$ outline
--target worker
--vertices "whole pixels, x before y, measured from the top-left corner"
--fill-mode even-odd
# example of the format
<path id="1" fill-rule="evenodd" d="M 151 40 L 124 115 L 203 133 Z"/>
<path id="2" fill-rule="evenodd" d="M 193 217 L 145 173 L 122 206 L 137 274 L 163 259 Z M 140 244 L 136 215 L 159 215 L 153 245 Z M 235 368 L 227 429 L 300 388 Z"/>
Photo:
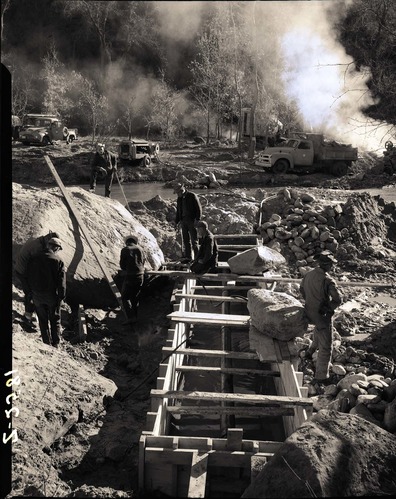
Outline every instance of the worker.
<path id="1" fill-rule="evenodd" d="M 182 261 L 189 264 L 198 253 L 198 238 L 196 224 L 200 219 L 202 214 L 202 208 L 198 196 L 194 193 L 187 190 L 184 185 L 179 183 L 175 186 L 174 191 L 178 196 L 177 198 L 176 217 L 176 228 L 180 227 L 182 236 Z"/>
<path id="2" fill-rule="evenodd" d="M 31 324 L 37 320 L 34 314 L 35 310 L 32 297 L 32 292 L 28 284 L 26 275 L 27 267 L 32 257 L 46 249 L 48 242 L 51 238 L 59 238 L 59 235 L 55 232 L 49 231 L 49 233 L 43 236 L 39 236 L 38 238 L 31 238 L 23 244 L 19 252 L 16 257 L 15 270 L 16 275 L 21 285 L 24 296 L 24 319 Z"/>
<path id="3" fill-rule="evenodd" d="M 121 295 L 123 306 L 128 319 L 122 325 L 132 324 L 137 321 L 140 294 L 144 280 L 145 265 L 146 258 L 143 250 L 138 244 L 138 237 L 134 235 L 130 235 L 125 238 L 125 247 L 121 250 L 120 261 L 121 274 L 124 278 L 122 286 Z"/>
<path id="4" fill-rule="evenodd" d="M 204 274 L 217 266 L 218 254 L 217 244 L 213 235 L 209 230 L 207 222 L 203 221 L 199 221 L 197 224 L 197 230 L 199 242 L 199 249 L 196 257 L 190 265 L 190 270 L 195 273 L 200 274 Z"/>
<path id="5" fill-rule="evenodd" d="M 53 237 L 48 240 L 46 249 L 38 253 L 31 258 L 27 267 L 27 279 L 29 286 L 32 291 L 32 295 L 38 318 L 40 330 L 43 342 L 56 348 L 59 346 L 61 337 L 61 319 L 60 306 L 66 295 L 66 275 L 64 263 L 57 253 L 62 249 L 62 244 L 59 238 Z"/>
<path id="6" fill-rule="evenodd" d="M 313 353 L 319 348 L 316 363 L 315 376 L 313 383 L 329 384 L 329 370 L 332 353 L 333 343 L 333 331 L 332 318 L 335 310 L 341 303 L 342 299 L 335 282 L 328 274 L 336 260 L 328 250 L 318 255 L 319 266 L 305 274 L 300 285 L 300 291 L 305 301 L 305 313 L 310 323 L 315 325 L 313 340 L 311 346 L 305 351 L 305 358 L 312 358 Z"/>
<path id="7" fill-rule="evenodd" d="M 97 176 L 100 170 L 105 174 L 105 197 L 110 197 L 111 189 L 112 184 L 114 175 L 117 170 L 117 160 L 116 155 L 106 149 L 105 144 L 101 143 L 96 143 L 96 151 L 92 160 L 91 165 L 90 192 L 95 192 Z"/>

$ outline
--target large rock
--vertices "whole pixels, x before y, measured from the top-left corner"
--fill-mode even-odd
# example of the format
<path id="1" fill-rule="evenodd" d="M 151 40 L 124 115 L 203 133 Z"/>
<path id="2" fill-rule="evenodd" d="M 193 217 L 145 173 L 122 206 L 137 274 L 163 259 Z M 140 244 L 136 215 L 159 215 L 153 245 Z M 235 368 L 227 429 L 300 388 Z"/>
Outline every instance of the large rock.
<path id="1" fill-rule="evenodd" d="M 287 341 L 299 336 L 303 336 L 307 329 L 308 323 L 304 313 L 304 308 L 297 299 L 285 293 L 274 292 L 262 289 L 250 289 L 247 294 L 248 302 L 247 306 L 250 313 L 251 323 L 257 330 L 264 334 L 283 341 Z"/>
<path id="2" fill-rule="evenodd" d="M 241 498 L 288 498 L 311 497 L 354 497 L 396 494 L 396 484 L 394 478 L 396 447 L 396 440 L 393 435 L 375 425 L 356 416 L 333 411 L 321 410 L 289 437 L 259 473 L 251 484 L 242 494 Z"/>
<path id="3" fill-rule="evenodd" d="M 100 308 L 118 305 L 96 259 L 74 217 L 69 210 L 58 188 L 41 189 L 13 183 L 13 255 L 14 259 L 22 244 L 31 237 L 36 237 L 56 230 L 63 242 L 63 249 L 60 254 L 67 268 L 67 301 L 71 303 L 80 303 L 87 307 Z M 86 227 L 98 253 L 111 275 L 115 276 L 119 269 L 120 252 L 124 244 L 124 237 L 132 233 L 137 235 L 147 257 L 146 270 L 158 269 L 164 262 L 164 256 L 153 235 L 122 205 L 117 201 L 90 193 L 80 187 L 69 187 L 67 189 Z"/>
<path id="4" fill-rule="evenodd" d="M 228 263 L 231 271 L 233 273 L 244 275 L 258 275 L 265 271 L 277 268 L 286 262 L 285 258 L 277 251 L 265 246 L 257 246 L 259 247 L 252 248 L 242 252 L 228 259 Z"/>

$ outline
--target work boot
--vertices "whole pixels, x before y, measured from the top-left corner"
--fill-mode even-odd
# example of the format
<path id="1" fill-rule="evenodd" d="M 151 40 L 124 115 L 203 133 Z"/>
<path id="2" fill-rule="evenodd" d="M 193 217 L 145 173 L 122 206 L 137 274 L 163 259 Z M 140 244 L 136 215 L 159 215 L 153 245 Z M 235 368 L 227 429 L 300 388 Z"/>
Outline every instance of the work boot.
<path id="1" fill-rule="evenodd" d="M 94 188 L 90 188 L 89 191 L 90 193 L 94 193 L 95 191 L 95 189 Z"/>
<path id="2" fill-rule="evenodd" d="M 37 318 L 35 314 L 33 313 L 25 312 L 24 314 L 24 318 L 29 322 L 35 323 L 37 322 Z"/>

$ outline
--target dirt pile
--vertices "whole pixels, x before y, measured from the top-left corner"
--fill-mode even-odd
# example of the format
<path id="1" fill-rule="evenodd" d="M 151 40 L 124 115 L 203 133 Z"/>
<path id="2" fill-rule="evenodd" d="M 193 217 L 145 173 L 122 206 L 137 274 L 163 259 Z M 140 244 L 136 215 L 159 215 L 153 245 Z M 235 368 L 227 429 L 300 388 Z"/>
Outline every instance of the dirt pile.
<path id="1" fill-rule="evenodd" d="M 303 497 L 352 497 L 386 495 L 394 495 L 396 491 L 394 478 L 396 443 L 394 436 L 372 424 L 356 416 L 342 414 L 332 411 L 321 411 L 289 437 L 257 476 L 253 482 L 243 493 L 242 498 L 260 498 L 267 497 L 280 498 Z"/>

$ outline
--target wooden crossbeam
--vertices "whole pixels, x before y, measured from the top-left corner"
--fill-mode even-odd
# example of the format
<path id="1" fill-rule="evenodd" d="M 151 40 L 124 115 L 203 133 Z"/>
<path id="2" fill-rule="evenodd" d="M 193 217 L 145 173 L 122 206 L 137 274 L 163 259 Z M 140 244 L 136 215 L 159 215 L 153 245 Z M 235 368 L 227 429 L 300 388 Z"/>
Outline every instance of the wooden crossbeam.
<path id="1" fill-rule="evenodd" d="M 199 357 L 225 357 L 234 359 L 247 360 L 258 360 L 257 352 L 238 352 L 219 350 L 193 349 L 188 349 L 178 348 L 174 353 L 175 355 L 180 354 Z M 174 347 L 163 347 L 162 350 L 166 355 L 174 351 Z M 263 359 L 262 362 L 266 362 Z"/>
<path id="2" fill-rule="evenodd" d="M 162 398 L 182 400 L 195 400 L 217 402 L 227 402 L 258 403 L 267 405 L 292 407 L 296 406 L 309 407 L 313 407 L 313 401 L 308 398 L 255 394 L 229 393 L 223 393 L 196 391 L 159 390 L 153 388 L 150 393 L 153 398 Z"/>
<path id="3" fill-rule="evenodd" d="M 191 294 L 183 293 L 175 293 L 175 297 L 192 299 L 200 301 L 209 301 L 228 302 L 232 302 L 234 303 L 239 302 L 246 303 L 247 299 L 243 297 L 231 296 L 208 295 Z"/>
<path id="4" fill-rule="evenodd" d="M 258 234 L 213 234 L 216 239 L 237 239 L 256 238 L 260 238 L 262 237 Z"/>
<path id="5" fill-rule="evenodd" d="M 206 286 L 196 285 L 191 287 L 192 290 L 243 290 L 247 291 L 247 290 L 257 286 L 256 284 L 252 285 L 248 284 L 240 285 L 232 285 L 228 284 L 228 285 L 221 286 L 215 285 L 204 285 Z"/>
<path id="6" fill-rule="evenodd" d="M 239 375 L 252 375 L 250 374 L 265 376 L 276 377 L 280 375 L 278 371 L 254 369 L 243 368 L 232 368 L 207 366 L 182 366 L 176 366 L 176 370 L 180 372 L 200 372 L 221 373 Z"/>
<path id="7" fill-rule="evenodd" d="M 76 207 L 65 187 L 49 157 L 44 154 L 44 158 L 58 186 L 79 226 L 98 263 L 98 264 L 104 275 L 126 318 L 127 317 L 122 303 L 121 294 L 105 264 L 99 254 L 85 224 L 80 216 Z"/>
<path id="8" fill-rule="evenodd" d="M 220 314 L 207 313 L 195 312 L 183 312 L 178 311 L 170 313 L 166 316 L 173 321 L 194 324 L 206 324 L 234 326 L 249 326 L 250 316 L 248 315 L 242 315 Z"/>
<path id="9" fill-rule="evenodd" d="M 217 244 L 218 250 L 222 251 L 226 249 L 244 250 L 253 248 L 257 247 L 257 244 L 248 244 L 244 245 L 230 244 L 225 245 L 221 244 Z"/>
<path id="10" fill-rule="evenodd" d="M 167 411 L 172 414 L 185 415 L 198 415 L 202 416 L 223 415 L 233 415 L 242 417 L 273 416 L 294 416 L 294 409 L 290 407 L 280 407 L 264 406 L 260 407 L 250 406 L 246 407 L 236 406 L 231 407 L 229 406 L 167 406 Z"/>

